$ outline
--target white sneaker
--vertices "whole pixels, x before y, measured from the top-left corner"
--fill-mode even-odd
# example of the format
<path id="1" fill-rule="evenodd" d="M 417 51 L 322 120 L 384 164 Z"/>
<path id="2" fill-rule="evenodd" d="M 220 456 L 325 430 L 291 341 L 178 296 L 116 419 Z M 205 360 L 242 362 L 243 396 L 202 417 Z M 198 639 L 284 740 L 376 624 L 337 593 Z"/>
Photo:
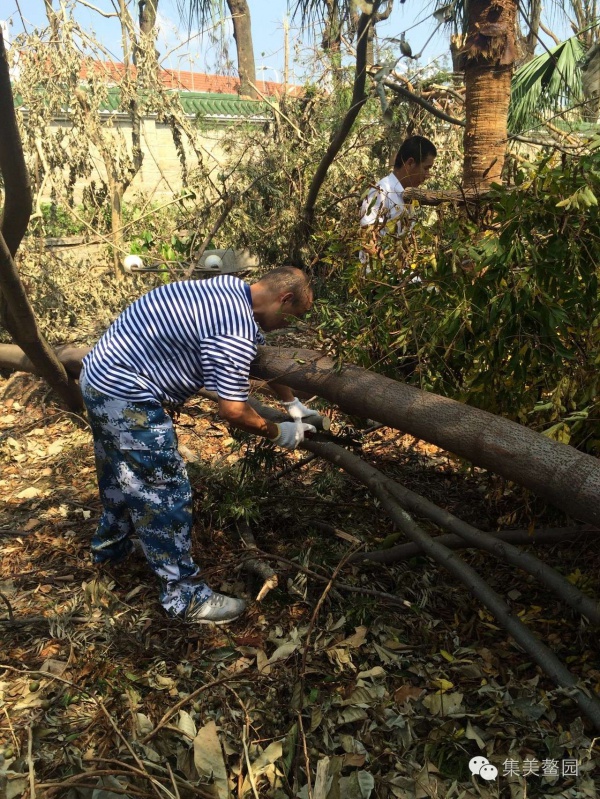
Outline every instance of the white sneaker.
<path id="1" fill-rule="evenodd" d="M 185 620 L 196 623 L 221 625 L 226 624 L 236 619 L 243 613 L 246 608 L 246 603 L 243 599 L 233 598 L 213 591 L 213 595 L 200 604 L 192 603 L 188 608 L 185 614 Z"/>

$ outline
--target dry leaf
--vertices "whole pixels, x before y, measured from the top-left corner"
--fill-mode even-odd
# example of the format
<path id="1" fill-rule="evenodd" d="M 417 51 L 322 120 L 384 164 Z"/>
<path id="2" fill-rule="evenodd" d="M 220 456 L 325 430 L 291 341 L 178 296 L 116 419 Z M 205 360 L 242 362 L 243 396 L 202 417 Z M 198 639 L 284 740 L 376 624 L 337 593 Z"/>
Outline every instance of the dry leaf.
<path id="1" fill-rule="evenodd" d="M 41 490 L 37 488 L 32 486 L 23 490 L 16 495 L 15 498 L 20 499 L 31 499 L 42 495 Z"/>
<path id="2" fill-rule="evenodd" d="M 428 709 L 432 715 L 446 716 L 458 712 L 463 709 L 461 705 L 463 698 L 463 694 L 458 691 L 453 693 L 439 693 L 431 694 L 423 699 L 423 703 Z"/>
<path id="3" fill-rule="evenodd" d="M 394 701 L 398 704 L 402 704 L 408 700 L 416 700 L 424 693 L 424 689 L 409 685 L 404 685 L 394 691 Z"/>
<path id="4" fill-rule="evenodd" d="M 217 733 L 216 723 L 211 721 L 199 730 L 193 741 L 194 757 L 194 763 L 199 773 L 206 778 L 213 778 L 218 793 L 219 799 L 229 799 L 229 790 L 226 767 L 220 742 Z"/>

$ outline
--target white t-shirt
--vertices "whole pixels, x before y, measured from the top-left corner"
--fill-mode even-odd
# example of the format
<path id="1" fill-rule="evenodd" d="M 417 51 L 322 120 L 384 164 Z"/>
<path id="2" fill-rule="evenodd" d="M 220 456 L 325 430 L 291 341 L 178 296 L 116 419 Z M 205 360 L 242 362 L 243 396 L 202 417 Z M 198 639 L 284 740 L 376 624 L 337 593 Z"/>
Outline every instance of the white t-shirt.
<path id="1" fill-rule="evenodd" d="M 406 209 L 403 197 L 404 188 L 396 176 L 392 172 L 377 183 L 369 192 L 362 204 L 360 225 L 364 227 L 376 223 L 381 224 L 403 215 Z M 402 223 L 400 219 L 397 224 L 397 231 L 399 235 L 402 231 Z"/>
<path id="2" fill-rule="evenodd" d="M 398 219 L 396 225 L 397 235 L 410 231 L 415 223 L 412 208 L 405 205 L 404 198 L 404 187 L 392 171 L 377 183 L 369 192 L 362 204 L 360 223 L 361 227 L 377 224 L 382 226 L 379 235 L 384 236 L 387 232 L 383 226 L 391 220 Z M 370 274 L 369 257 L 362 249 L 359 253 L 359 259 L 366 267 L 366 274 Z M 410 283 L 421 283 L 421 278 L 417 275 L 411 279 Z"/>

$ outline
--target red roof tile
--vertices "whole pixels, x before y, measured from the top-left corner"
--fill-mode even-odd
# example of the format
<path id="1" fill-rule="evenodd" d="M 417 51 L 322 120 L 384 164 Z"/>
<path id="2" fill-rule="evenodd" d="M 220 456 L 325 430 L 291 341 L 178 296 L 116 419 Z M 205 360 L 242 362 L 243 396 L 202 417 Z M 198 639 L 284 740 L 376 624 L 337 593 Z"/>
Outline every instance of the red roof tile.
<path id="1" fill-rule="evenodd" d="M 239 94 L 240 79 L 234 76 L 216 75 L 180 70 L 159 70 L 159 77 L 163 86 L 170 89 L 206 93 L 231 94 Z M 117 83 L 123 80 L 125 73 L 125 68 L 122 63 L 107 61 L 88 61 L 83 64 L 81 70 L 81 76 L 83 80 L 91 74 L 105 77 L 108 81 Z M 284 94 L 284 84 L 275 82 L 258 80 L 255 84 L 258 92 L 266 96 L 275 96 Z M 303 87 L 295 85 L 287 85 L 285 93 L 297 96 L 303 95 Z M 131 77 L 135 77 L 136 67 L 132 65 L 129 68 Z"/>

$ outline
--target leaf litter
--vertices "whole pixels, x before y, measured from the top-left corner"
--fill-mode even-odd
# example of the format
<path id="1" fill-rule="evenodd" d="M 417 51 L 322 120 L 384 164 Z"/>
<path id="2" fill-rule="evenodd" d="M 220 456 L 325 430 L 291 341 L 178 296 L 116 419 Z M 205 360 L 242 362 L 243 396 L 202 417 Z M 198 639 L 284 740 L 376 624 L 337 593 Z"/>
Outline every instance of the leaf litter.
<path id="1" fill-rule="evenodd" d="M 222 505 L 247 511 L 261 550 L 286 559 L 272 564 L 286 579 L 238 623 L 222 630 L 197 628 L 166 618 L 158 605 L 156 586 L 142 559 L 101 569 L 90 564 L 89 544 L 99 512 L 91 439 L 84 421 L 45 403 L 43 385 L 23 374 L 0 402 L 1 512 L 0 797 L 111 799 L 118 797 L 297 797 L 317 799 L 423 799 L 427 797 L 595 797 L 600 773 L 599 751 L 592 730 L 582 721 L 566 693 L 550 683 L 461 586 L 423 557 L 390 568 L 345 566 L 339 582 L 398 595 L 406 603 L 403 610 L 333 588 L 318 606 L 334 568 L 359 539 L 375 547 L 395 532 L 362 488 L 319 461 L 276 482 L 266 479 L 260 496 L 244 504 L 225 478 L 245 456 L 216 417 L 210 403 L 198 401 L 178 425 L 181 447 L 189 462 L 198 504 L 193 546 L 209 582 L 219 589 L 252 598 L 256 588 L 242 570 L 244 554 L 222 514 Z M 466 515 L 488 530 L 498 517 L 519 511 L 504 490 L 497 505 L 482 500 L 481 475 L 469 473 L 430 446 L 381 430 L 370 439 L 368 457 L 399 473 L 409 486 Z M 591 690 L 599 690 L 598 637 L 530 578 L 475 554 L 468 556 L 542 638 L 546 638 Z M 553 557 L 570 579 L 598 594 L 598 555 L 571 544 L 553 547 Z M 481 754 L 500 770 L 492 783 L 470 774 L 468 763 Z M 577 761 L 577 774 L 553 774 L 547 764 Z M 323 522 L 355 540 L 323 533 Z M 221 480 L 201 466 L 209 463 Z"/>

